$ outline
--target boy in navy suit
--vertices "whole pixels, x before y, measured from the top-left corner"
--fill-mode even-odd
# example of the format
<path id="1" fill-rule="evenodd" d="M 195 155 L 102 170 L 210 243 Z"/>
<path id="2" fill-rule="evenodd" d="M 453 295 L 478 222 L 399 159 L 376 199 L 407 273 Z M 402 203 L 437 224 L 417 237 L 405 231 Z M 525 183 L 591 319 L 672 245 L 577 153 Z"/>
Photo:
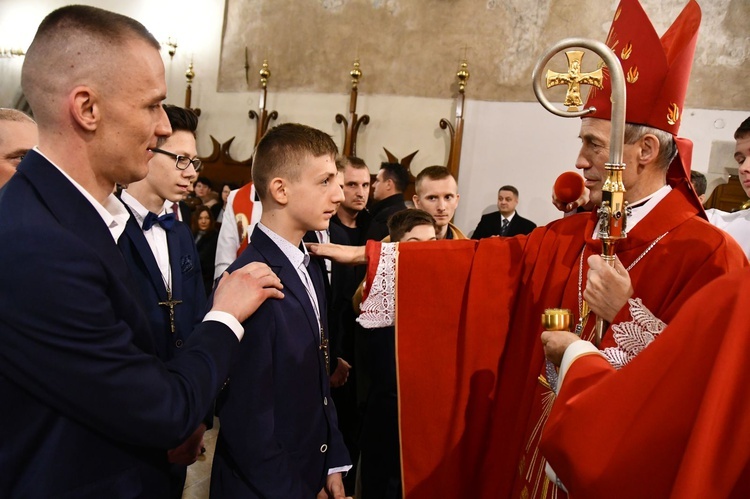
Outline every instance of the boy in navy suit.
<path id="1" fill-rule="evenodd" d="M 229 273 L 250 262 L 265 262 L 278 275 L 284 287 L 285 299 L 264 304 L 243 326 L 247 334 L 240 350 L 240 358 L 230 371 L 230 380 L 217 406 L 221 424 L 212 471 L 211 494 L 213 498 L 344 498 L 341 473 L 351 468 L 351 462 L 337 425 L 336 412 L 330 396 L 327 309 L 323 277 L 319 264 L 308 265 L 310 258 L 301 240 L 308 230 L 325 230 L 344 196 L 336 180 L 336 146 L 329 135 L 300 124 L 282 124 L 270 130 L 257 145 L 253 163 L 253 179 L 263 207 L 261 220 L 251 235 L 249 246 L 228 269 Z"/>
<path id="2" fill-rule="evenodd" d="M 159 137 L 156 148 L 151 149 L 154 155 L 149 162 L 149 171 L 144 179 L 130 184 L 121 194 L 121 199 L 131 214 L 118 245 L 134 278 L 141 304 L 149 320 L 157 353 L 162 360 L 169 360 L 178 353 L 195 326 L 201 322 L 205 309 L 205 293 L 199 259 L 193 237 L 187 225 L 177 221 L 171 207 L 185 196 L 201 168 L 201 161 L 195 158 L 197 154 L 195 133 L 199 119 L 192 110 L 169 105 L 163 105 L 173 132 L 170 137 Z M 212 412 L 183 444 L 164 455 L 171 464 L 171 497 L 179 499 L 182 495 L 186 474 L 186 467 L 194 462 L 200 454 L 203 435 L 212 418 Z"/>

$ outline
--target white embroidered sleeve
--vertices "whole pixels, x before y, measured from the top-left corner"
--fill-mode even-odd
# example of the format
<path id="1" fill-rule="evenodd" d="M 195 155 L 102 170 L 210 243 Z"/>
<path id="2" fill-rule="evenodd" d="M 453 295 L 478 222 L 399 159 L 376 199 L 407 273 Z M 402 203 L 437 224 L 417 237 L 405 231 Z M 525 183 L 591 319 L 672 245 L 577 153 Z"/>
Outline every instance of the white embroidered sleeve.
<path id="1" fill-rule="evenodd" d="M 356 319 L 359 324 L 368 329 L 391 326 L 395 324 L 395 287 L 396 269 L 397 243 L 382 243 L 378 265 L 366 299 L 360 305 L 361 315 Z"/>
<path id="2" fill-rule="evenodd" d="M 629 299 L 630 312 L 633 321 L 612 325 L 613 337 L 618 346 L 604 349 L 602 353 L 615 369 L 620 369 L 627 364 L 640 353 L 666 328 L 666 324 L 653 315 L 643 304 L 640 298 Z"/>

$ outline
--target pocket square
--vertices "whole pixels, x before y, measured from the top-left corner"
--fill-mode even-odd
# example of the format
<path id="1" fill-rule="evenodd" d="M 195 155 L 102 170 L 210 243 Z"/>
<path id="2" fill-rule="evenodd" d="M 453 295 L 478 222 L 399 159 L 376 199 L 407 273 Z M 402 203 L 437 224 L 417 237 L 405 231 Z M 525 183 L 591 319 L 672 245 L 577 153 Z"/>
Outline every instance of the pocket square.
<path id="1" fill-rule="evenodd" d="M 191 271 L 194 267 L 192 259 L 190 255 L 183 255 L 180 262 L 181 265 L 181 269 L 182 273 L 186 273 Z"/>

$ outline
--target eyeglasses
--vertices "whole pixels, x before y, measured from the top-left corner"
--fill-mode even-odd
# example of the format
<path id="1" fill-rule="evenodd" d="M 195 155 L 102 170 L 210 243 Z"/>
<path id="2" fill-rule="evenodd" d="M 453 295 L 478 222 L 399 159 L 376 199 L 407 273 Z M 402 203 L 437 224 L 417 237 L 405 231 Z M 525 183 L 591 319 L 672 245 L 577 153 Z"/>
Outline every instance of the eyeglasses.
<path id="1" fill-rule="evenodd" d="M 185 170 L 192 164 L 196 172 L 200 171 L 202 167 L 202 161 L 197 158 L 192 159 L 186 156 L 174 154 L 174 153 L 157 148 L 152 148 L 149 150 L 155 153 L 160 153 L 171 157 L 176 160 L 175 167 L 180 170 Z"/>

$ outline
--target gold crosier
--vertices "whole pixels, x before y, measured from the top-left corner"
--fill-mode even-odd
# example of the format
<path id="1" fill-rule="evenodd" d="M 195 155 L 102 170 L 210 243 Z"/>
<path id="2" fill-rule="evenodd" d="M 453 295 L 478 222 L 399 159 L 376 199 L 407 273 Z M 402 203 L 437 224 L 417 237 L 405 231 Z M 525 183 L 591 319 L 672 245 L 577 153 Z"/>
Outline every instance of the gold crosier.
<path id="1" fill-rule="evenodd" d="M 568 89 L 564 105 L 568 110 L 560 110 L 548 100 L 543 91 L 543 69 L 555 55 L 569 48 L 582 48 L 590 50 L 602 58 L 610 76 L 612 89 L 611 97 L 612 105 L 609 163 L 605 163 L 607 178 L 602 188 L 602 205 L 599 210 L 599 237 L 603 243 L 602 257 L 610 265 L 615 266 L 615 243 L 625 237 L 626 215 L 625 189 L 622 181 L 625 116 L 626 103 L 625 82 L 622 67 L 611 49 L 602 42 L 580 38 L 568 38 L 560 41 L 545 52 L 538 61 L 533 72 L 533 88 L 538 100 L 549 112 L 562 117 L 581 117 L 594 113 L 596 108 L 578 109 L 582 104 L 580 97 L 580 84 L 588 84 L 602 89 L 603 67 L 591 73 L 581 73 L 582 51 L 567 51 L 566 55 L 569 64 L 568 73 L 547 72 L 545 80 L 546 88 L 567 83 Z M 519 471 L 534 486 L 532 491 L 525 485 L 520 498 L 557 496 L 556 484 L 552 484 L 544 472 L 544 460 L 536 448 L 527 464 L 525 455 L 520 464 Z M 526 448 L 526 453 L 530 452 L 532 443 L 537 440 L 551 409 L 555 396 L 557 371 L 549 362 L 546 369 L 547 377 L 539 376 L 540 381 L 548 390 L 542 400 L 542 415 L 534 429 Z M 572 321 L 571 312 L 564 309 L 548 309 L 543 316 L 542 324 L 569 331 Z M 607 326 L 603 318 L 597 316 L 595 336 L 597 347 Z M 589 310 L 587 304 L 580 297 L 579 313 L 581 317 L 580 326 L 584 323 Z M 533 463 L 541 459 L 538 467 Z"/>
<path id="2" fill-rule="evenodd" d="M 615 266 L 615 243 L 626 236 L 626 213 L 625 190 L 622 178 L 624 167 L 623 158 L 626 98 L 624 73 L 618 59 L 607 45 L 599 41 L 581 38 L 569 38 L 560 41 L 549 49 L 538 61 L 533 72 L 533 88 L 538 100 L 549 112 L 562 117 L 582 117 L 597 111 L 593 107 L 578 111 L 576 106 L 580 104 L 580 84 L 590 84 L 602 89 L 602 68 L 590 73 L 581 73 L 581 63 L 583 56 L 582 51 L 567 51 L 566 56 L 569 63 L 569 69 L 567 75 L 548 71 L 545 79 L 547 88 L 557 85 L 568 83 L 568 90 L 564 105 L 568 106 L 567 111 L 562 111 L 552 104 L 544 94 L 542 86 L 542 70 L 555 55 L 568 48 L 582 48 L 590 50 L 601 57 L 608 69 L 611 85 L 611 125 L 609 162 L 605 164 L 607 178 L 602 188 L 602 204 L 599 210 L 599 229 L 598 236 L 603 246 L 602 257 L 609 265 Z M 598 346 L 607 327 L 606 322 L 603 318 L 597 316 L 595 342 Z"/>

